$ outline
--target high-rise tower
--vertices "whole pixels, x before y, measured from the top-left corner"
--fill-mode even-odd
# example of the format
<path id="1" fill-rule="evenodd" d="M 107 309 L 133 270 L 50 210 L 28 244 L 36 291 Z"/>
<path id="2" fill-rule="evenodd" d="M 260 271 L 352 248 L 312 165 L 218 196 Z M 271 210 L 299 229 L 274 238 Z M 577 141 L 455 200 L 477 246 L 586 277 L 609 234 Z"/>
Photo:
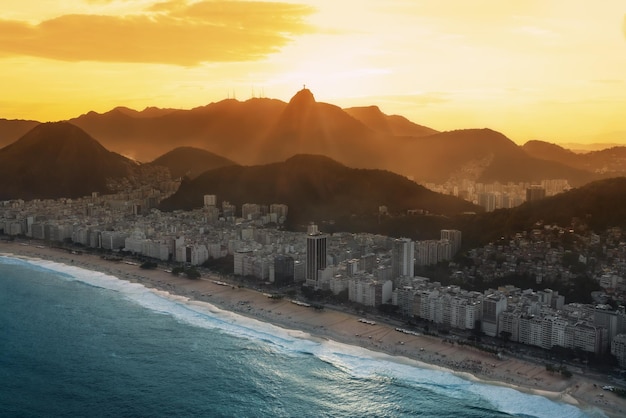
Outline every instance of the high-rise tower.
<path id="1" fill-rule="evenodd" d="M 312 287 L 316 287 L 319 279 L 319 271 L 326 268 L 327 246 L 327 236 L 319 232 L 317 225 L 313 224 L 309 225 L 307 233 L 306 278 L 306 284 Z"/>
<path id="2" fill-rule="evenodd" d="M 399 277 L 414 277 L 414 242 L 407 238 L 402 238 L 394 240 L 392 250 L 392 276 L 394 281 Z"/>

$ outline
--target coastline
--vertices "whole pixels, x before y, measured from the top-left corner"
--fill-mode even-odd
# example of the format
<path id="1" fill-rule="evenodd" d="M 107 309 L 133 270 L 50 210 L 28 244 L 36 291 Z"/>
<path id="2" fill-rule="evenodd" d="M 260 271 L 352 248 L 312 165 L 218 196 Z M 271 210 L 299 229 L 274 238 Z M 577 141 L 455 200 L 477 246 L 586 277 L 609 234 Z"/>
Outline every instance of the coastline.
<path id="1" fill-rule="evenodd" d="M 528 361 L 512 358 L 499 359 L 493 355 L 470 347 L 444 341 L 438 337 L 406 334 L 396 331 L 395 326 L 377 322 L 373 324 L 359 321 L 355 314 L 329 309 L 319 310 L 295 304 L 288 299 L 270 299 L 260 291 L 216 283 L 222 279 L 216 276 L 194 280 L 174 276 L 162 270 L 144 270 L 133 264 L 104 260 L 93 254 L 74 255 L 62 250 L 36 245 L 24 245 L 19 243 L 0 241 L 0 255 L 41 259 L 105 273 L 127 281 L 133 282 L 188 299 L 188 304 L 197 301 L 206 302 L 218 308 L 270 323 L 286 329 L 305 332 L 316 338 L 323 338 L 388 354 L 399 362 L 417 362 L 420 366 L 449 372 L 472 381 L 508 387 L 561 402 L 575 405 L 590 414 L 595 407 L 610 417 L 624 416 L 626 412 L 626 400 L 600 388 L 604 383 L 576 373 L 569 380 L 545 371 L 545 366 Z"/>

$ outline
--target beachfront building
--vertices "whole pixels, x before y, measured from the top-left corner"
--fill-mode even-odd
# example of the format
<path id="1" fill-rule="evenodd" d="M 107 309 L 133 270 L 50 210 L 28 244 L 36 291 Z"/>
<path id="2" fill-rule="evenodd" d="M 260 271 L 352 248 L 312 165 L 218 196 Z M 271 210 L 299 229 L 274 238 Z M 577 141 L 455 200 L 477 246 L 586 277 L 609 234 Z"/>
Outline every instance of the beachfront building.
<path id="1" fill-rule="evenodd" d="M 626 368 L 626 334 L 617 334 L 613 339 L 611 346 L 611 353 L 617 360 L 621 368 Z"/>
<path id="2" fill-rule="evenodd" d="M 367 273 L 362 273 L 348 280 L 348 294 L 349 300 L 366 306 L 376 307 L 391 301 L 392 297 L 392 291 L 393 285 L 392 281 L 380 282 L 371 274 Z"/>
<path id="3" fill-rule="evenodd" d="M 327 243 L 328 239 L 326 235 L 321 233 L 316 225 L 312 223 L 308 227 L 306 242 L 306 285 L 315 288 L 320 288 L 319 284 L 320 276 L 320 271 L 326 269 L 327 265 Z"/>
<path id="4" fill-rule="evenodd" d="M 117 250 L 125 248 L 125 241 L 129 234 L 123 232 L 117 231 L 102 231 L 101 238 L 101 248 L 111 250 Z"/>
<path id="5" fill-rule="evenodd" d="M 270 269 L 270 282 L 272 282 L 279 286 L 286 285 L 294 282 L 294 260 L 292 257 L 285 255 L 279 255 L 274 258 L 274 262 Z"/>
<path id="6" fill-rule="evenodd" d="M 477 320 L 481 318 L 481 301 L 482 295 L 478 292 L 469 292 L 457 286 L 442 286 L 436 282 L 432 283 L 426 278 L 417 277 L 412 280 L 405 281 L 402 286 L 394 290 L 392 296 L 392 304 L 399 306 L 399 312 L 406 316 L 424 319 L 446 328 L 473 329 Z"/>
<path id="7" fill-rule="evenodd" d="M 612 341 L 617 335 L 626 333 L 626 313 L 622 310 L 615 310 L 609 305 L 596 305 L 593 311 L 593 324 L 607 329 L 609 341 Z"/>
<path id="8" fill-rule="evenodd" d="M 571 316 L 567 314 L 567 310 L 559 311 L 543 306 L 537 313 L 531 314 L 528 305 L 522 310 L 519 305 L 514 305 L 512 308 L 502 313 L 499 318 L 499 325 L 500 337 L 504 332 L 511 341 L 518 342 L 548 349 L 556 346 L 571 349 L 579 349 L 586 352 L 598 354 L 605 353 L 609 346 L 608 332 L 606 328 L 593 325 L 590 321 L 577 316 Z"/>
<path id="9" fill-rule="evenodd" d="M 196 243 L 185 245 L 176 245 L 176 261 L 193 265 L 200 265 L 208 260 L 209 254 L 206 246 L 202 244 Z"/>
<path id="10" fill-rule="evenodd" d="M 482 317 L 481 319 L 482 331 L 488 336 L 494 337 L 499 335 L 498 324 L 498 319 L 501 313 L 505 311 L 507 306 L 507 299 L 505 295 L 499 292 L 494 292 L 486 291 L 488 292 L 482 300 Z"/>

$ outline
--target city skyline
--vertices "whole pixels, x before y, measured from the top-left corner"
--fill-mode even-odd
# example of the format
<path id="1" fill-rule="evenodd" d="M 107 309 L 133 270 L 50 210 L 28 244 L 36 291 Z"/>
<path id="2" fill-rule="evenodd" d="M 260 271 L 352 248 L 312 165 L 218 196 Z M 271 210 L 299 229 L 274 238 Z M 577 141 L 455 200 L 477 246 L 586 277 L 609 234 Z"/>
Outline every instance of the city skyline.
<path id="1" fill-rule="evenodd" d="M 440 130 L 489 127 L 502 132 L 519 144 L 535 138 L 553 142 L 620 142 L 624 131 L 626 48 L 624 8 L 619 1 L 609 1 L 589 7 L 587 3 L 556 0 L 513 6 L 485 0 L 470 5 L 462 2 L 358 2 L 335 3 L 323 0 L 277 2 L 157 1 L 76 0 L 62 3 L 32 0 L 10 2 L 0 26 L 0 58 L 4 63 L 0 117 L 46 121 L 71 118 L 91 110 L 105 112 L 116 106 L 190 108 L 232 97 L 242 100 L 261 96 L 286 101 L 305 83 L 316 95 L 316 99 L 343 107 L 377 105 L 387 114 L 400 114 L 415 122 Z"/>

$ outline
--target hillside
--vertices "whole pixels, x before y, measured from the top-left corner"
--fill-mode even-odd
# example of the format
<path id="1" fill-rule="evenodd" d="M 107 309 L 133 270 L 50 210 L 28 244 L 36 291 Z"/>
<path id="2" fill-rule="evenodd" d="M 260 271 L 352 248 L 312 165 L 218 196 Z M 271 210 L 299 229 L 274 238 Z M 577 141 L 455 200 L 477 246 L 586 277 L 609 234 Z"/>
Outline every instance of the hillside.
<path id="1" fill-rule="evenodd" d="M 303 89 L 296 94 L 281 113 L 279 118 L 269 133 L 264 139 L 258 153 L 260 159 L 257 163 L 266 163 L 282 161 L 294 155 L 301 154 L 308 154 L 325 155 L 332 159 L 352 167 L 369 168 L 385 168 L 387 154 L 383 148 L 385 143 L 380 135 L 373 131 L 338 107 L 333 105 L 317 102 L 311 92 L 307 89 Z"/>
<path id="2" fill-rule="evenodd" d="M 0 118 L 0 148 L 1 148 L 14 142 L 36 126 L 41 122 L 29 120 L 14 120 L 4 119 Z"/>
<path id="3" fill-rule="evenodd" d="M 229 99 L 188 110 L 158 110 L 150 108 L 140 112 L 133 112 L 119 107 L 103 114 L 91 112 L 69 121 L 100 140 L 107 148 L 144 162 L 151 161 L 177 147 L 189 146 L 206 150 L 244 164 L 255 163 L 259 143 L 275 123 L 286 104 L 280 100 L 254 98 L 243 102 L 233 99 Z"/>
<path id="4" fill-rule="evenodd" d="M 108 184 L 109 180 L 132 177 L 137 167 L 135 163 L 115 153 L 108 151 L 81 129 L 67 122 L 39 124 L 12 144 L 0 149 L 0 200 L 71 197 L 77 197 L 91 194 L 91 192 L 106 192 L 110 190 Z"/>
<path id="5" fill-rule="evenodd" d="M 584 153 L 575 153 L 556 145 L 541 141 L 529 141 L 523 145 L 523 149 L 530 155 L 540 159 L 560 163 L 567 166 L 586 171 L 592 172 L 604 177 L 611 176 L 620 176 L 626 174 L 626 147 L 622 146 L 617 146 L 597 151 L 592 151 Z"/>
<path id="6" fill-rule="evenodd" d="M 237 164 L 230 160 L 205 150 L 192 147 L 179 147 L 163 155 L 148 164 L 152 165 L 168 167 L 172 178 L 178 178 L 186 176 L 192 179 L 195 178 L 205 171 L 226 166 L 235 165 Z"/>
<path id="7" fill-rule="evenodd" d="M 465 129 L 441 132 L 416 124 L 399 115 L 386 115 L 376 106 L 356 107 L 343 109 L 328 103 L 317 102 L 311 90 L 301 89 L 286 103 L 276 99 L 256 98 L 244 101 L 228 99 L 189 110 L 147 108 L 142 111 L 119 107 L 102 114 L 90 112 L 70 121 L 104 144 L 106 148 L 142 162 L 151 161 L 177 147 L 191 147 L 208 151 L 244 165 L 255 165 L 279 162 L 298 154 L 321 154 L 350 167 L 386 170 L 423 182 L 441 183 L 465 179 L 481 182 L 533 182 L 545 179 L 567 179 L 574 187 L 602 177 L 625 174 L 626 148 L 616 148 L 578 157 L 557 146 L 549 147 L 534 141 L 521 148 L 503 134 L 489 129 Z M 7 137 L 11 136 L 11 130 L 7 130 Z"/>
<path id="8" fill-rule="evenodd" d="M 399 115 L 386 115 L 376 106 L 369 106 L 365 107 L 355 107 L 342 109 L 348 114 L 356 119 L 372 130 L 385 135 L 418 137 L 435 134 L 437 131 L 433 129 L 413 123 L 404 117 Z"/>
<path id="9" fill-rule="evenodd" d="M 450 179 L 471 179 L 481 182 L 530 182 L 545 179 L 566 178 L 574 185 L 583 184 L 593 179 L 592 173 L 577 169 L 555 162 L 549 162 L 532 157 L 503 134 L 489 129 L 467 129 L 439 133 L 432 135 L 406 140 L 400 148 L 396 164 L 416 179 L 429 182 L 442 183 Z"/>
<path id="10" fill-rule="evenodd" d="M 576 218 L 594 230 L 601 231 L 614 226 L 626 227 L 626 177 L 618 177 L 591 182 L 585 185 L 540 201 L 528 202 L 518 207 L 510 209 L 502 209 L 492 212 L 458 218 L 453 226 L 463 230 L 464 243 L 476 245 L 506 237 L 521 231 L 532 229 L 537 223 L 554 224 L 562 226 L 567 226 L 571 224 L 572 219 Z"/>
<path id="11" fill-rule="evenodd" d="M 349 168 L 326 157 L 310 155 L 297 155 L 283 162 L 256 166 L 233 166 L 207 171 L 194 180 L 184 181 L 177 193 L 162 203 L 163 210 L 190 209 L 202 206 L 204 193 L 218 195 L 218 204 L 225 200 L 239 206 L 245 203 L 259 203 L 263 204 L 282 203 L 289 205 L 289 220 L 292 226 L 305 224 L 311 221 L 329 221 L 345 217 L 377 214 L 380 205 L 386 205 L 390 213 L 404 213 L 409 209 L 421 209 L 441 215 L 451 215 L 467 211 L 480 211 L 481 209 L 466 201 L 432 192 L 403 177 L 387 171 Z"/>

